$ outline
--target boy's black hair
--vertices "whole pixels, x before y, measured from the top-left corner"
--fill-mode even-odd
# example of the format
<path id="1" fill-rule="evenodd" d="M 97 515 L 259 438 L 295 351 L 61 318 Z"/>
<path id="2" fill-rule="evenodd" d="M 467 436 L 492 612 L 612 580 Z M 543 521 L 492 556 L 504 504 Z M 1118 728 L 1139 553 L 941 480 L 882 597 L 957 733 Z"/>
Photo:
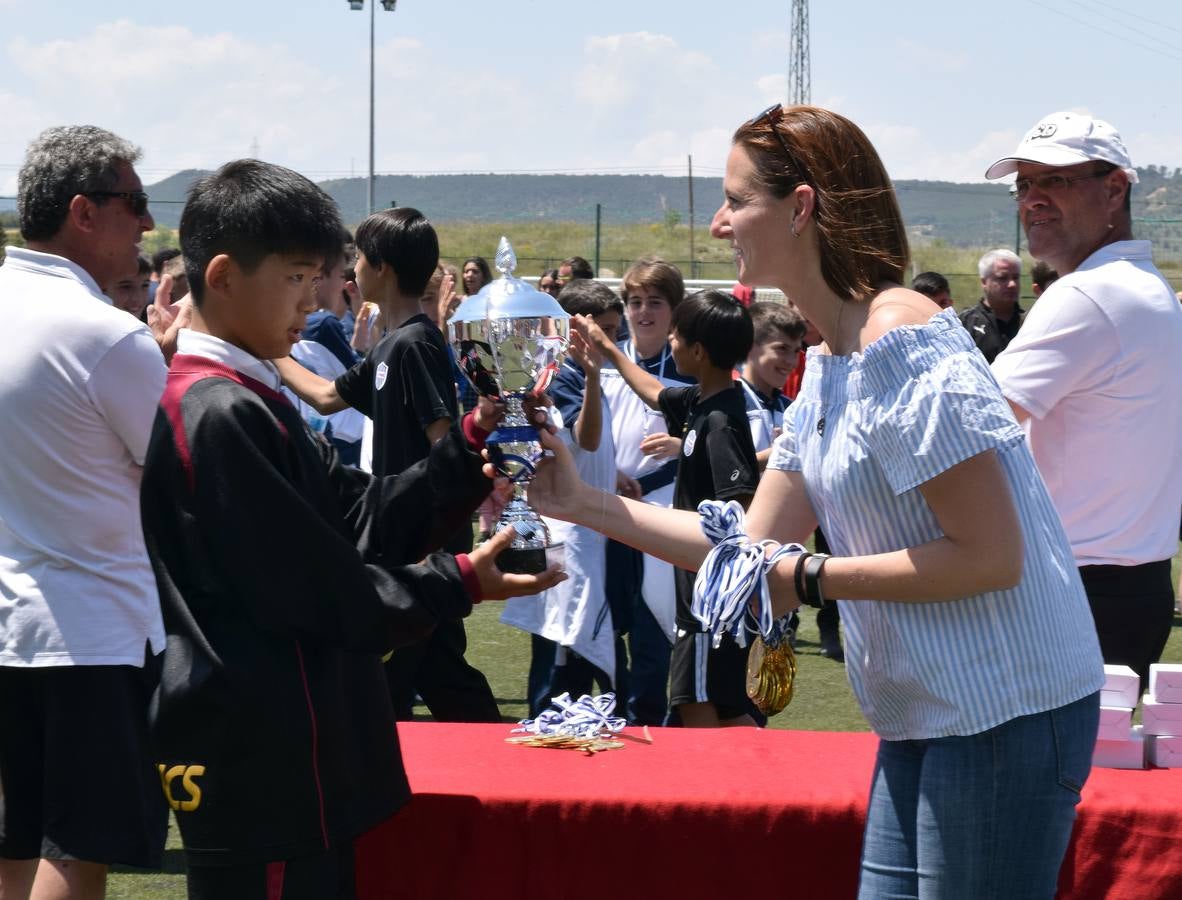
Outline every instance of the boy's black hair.
<path id="1" fill-rule="evenodd" d="M 252 159 L 229 161 L 216 172 L 200 179 L 190 188 L 180 223 L 180 241 L 193 301 L 200 307 L 205 289 L 204 275 L 209 262 L 220 254 L 228 254 L 245 272 L 251 272 L 270 254 L 308 254 L 317 259 L 327 259 L 342 252 L 341 232 L 343 228 L 335 202 L 310 180 L 290 169 Z"/>
<path id="2" fill-rule="evenodd" d="M 439 246 L 436 232 L 428 220 L 419 210 L 408 207 L 381 210 L 371 215 L 358 226 L 355 238 L 356 247 L 371 265 L 382 263 L 391 267 L 397 280 L 399 292 L 405 296 L 421 297 L 439 262 Z"/>
<path id="3" fill-rule="evenodd" d="M 580 256 L 572 256 L 563 260 L 559 267 L 568 266 L 571 268 L 571 276 L 572 280 L 581 279 L 592 279 L 596 276 L 590 263 L 584 258 Z"/>
<path id="4" fill-rule="evenodd" d="M 608 311 L 616 311 L 622 316 L 624 312 L 623 301 L 612 289 L 602 283 L 589 279 L 574 279 L 563 287 L 557 299 L 565 311 L 572 315 L 585 315 L 593 317 Z"/>
<path id="5" fill-rule="evenodd" d="M 758 344 L 768 343 L 782 336 L 791 341 L 802 339 L 808 328 L 803 318 L 784 303 L 773 301 L 758 301 L 750 305 L 749 310 L 753 325 L 754 334 L 753 343 Z"/>
<path id="6" fill-rule="evenodd" d="M 181 249 L 172 247 L 158 250 L 151 256 L 151 270 L 158 276 L 162 274 L 165 263 L 171 259 L 181 255 Z"/>
<path id="7" fill-rule="evenodd" d="M 703 346 L 712 364 L 721 369 L 731 369 L 739 362 L 746 359 L 753 343 L 754 331 L 751 317 L 746 308 L 729 292 L 715 289 L 699 291 L 687 297 L 673 311 L 672 328 L 676 330 L 681 341 L 688 345 L 697 343 Z"/>
<path id="8" fill-rule="evenodd" d="M 148 275 L 152 270 L 152 264 L 148 257 L 141 253 L 137 256 L 137 275 L 140 276 Z"/>
<path id="9" fill-rule="evenodd" d="M 926 271 L 916 275 L 912 282 L 912 289 L 931 298 L 944 291 L 950 291 L 950 286 L 947 278 L 938 272 Z"/>
<path id="10" fill-rule="evenodd" d="M 341 250 L 339 254 L 325 259 L 323 270 L 326 276 L 334 267 L 337 262 L 343 260 L 346 264 L 347 280 L 354 280 L 353 275 L 348 274 L 353 272 L 353 266 L 349 264 L 351 260 L 350 247 L 354 244 L 353 234 L 343 225 L 340 230 Z"/>
<path id="11" fill-rule="evenodd" d="M 1043 260 L 1037 260 L 1033 265 L 1030 272 L 1031 282 L 1044 290 L 1060 277 L 1056 270 Z"/>

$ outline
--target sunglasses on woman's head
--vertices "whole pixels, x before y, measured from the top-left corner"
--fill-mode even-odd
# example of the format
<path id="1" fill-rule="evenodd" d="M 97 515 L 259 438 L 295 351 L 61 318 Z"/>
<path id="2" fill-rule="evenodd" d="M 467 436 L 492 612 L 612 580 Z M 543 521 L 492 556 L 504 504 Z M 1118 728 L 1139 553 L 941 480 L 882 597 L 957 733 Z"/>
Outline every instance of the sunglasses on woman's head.
<path id="1" fill-rule="evenodd" d="M 777 122 L 781 119 L 784 111 L 782 104 L 777 103 L 768 107 L 752 118 L 746 123 L 746 127 L 757 127 L 766 120 L 769 127 L 797 175 L 804 183 L 808 183 L 804 168 L 800 165 L 776 126 Z"/>

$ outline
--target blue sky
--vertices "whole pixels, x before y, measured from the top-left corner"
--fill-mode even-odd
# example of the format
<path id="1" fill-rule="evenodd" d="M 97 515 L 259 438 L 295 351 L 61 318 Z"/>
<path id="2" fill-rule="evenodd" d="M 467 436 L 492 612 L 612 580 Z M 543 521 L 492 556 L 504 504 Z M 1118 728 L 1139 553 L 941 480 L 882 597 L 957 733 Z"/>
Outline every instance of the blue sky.
<path id="1" fill-rule="evenodd" d="M 731 132 L 743 119 L 785 96 L 790 2 L 786 0 L 401 0 L 394 14 L 377 9 L 377 168 L 379 172 L 534 171 L 682 173 L 691 152 L 697 174 L 720 175 Z M 319 179 L 365 173 L 367 165 L 369 12 L 351 12 L 346 0 L 154 0 L 0 0 L 0 194 L 11 194 L 25 146 L 44 126 L 87 121 L 110 128 L 144 147 L 140 171 L 148 183 L 182 168 L 206 167 L 254 153 Z M 977 181 L 990 161 L 1009 152 L 1038 117 L 1057 109 L 1080 109 L 1109 120 L 1123 133 L 1135 163 L 1182 166 L 1182 4 L 1174 0 L 994 0 L 990 3 L 813 1 L 811 10 L 812 100 L 853 118 L 870 134 L 894 177 Z"/>

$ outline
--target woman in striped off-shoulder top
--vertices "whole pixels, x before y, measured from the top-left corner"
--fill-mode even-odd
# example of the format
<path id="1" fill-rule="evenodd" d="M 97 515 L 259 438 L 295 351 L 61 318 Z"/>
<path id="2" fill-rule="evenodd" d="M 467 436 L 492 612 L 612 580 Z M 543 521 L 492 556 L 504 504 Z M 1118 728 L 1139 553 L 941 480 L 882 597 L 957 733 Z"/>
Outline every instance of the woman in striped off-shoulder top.
<path id="1" fill-rule="evenodd" d="M 822 333 L 825 343 L 811 350 L 800 395 L 785 414 L 784 428 L 746 519 L 749 537 L 802 542 L 819 523 L 832 546 L 833 558 L 783 559 L 769 575 L 778 614 L 807 599 L 840 598 L 850 681 L 867 719 L 881 740 L 872 783 L 859 896 L 1051 897 L 1091 759 L 1103 673 L 1094 626 L 1067 542 L 1024 438 L 984 361 L 952 312 L 901 286 L 908 259 L 907 238 L 889 178 L 869 140 L 854 123 L 821 108 L 775 106 L 738 128 L 727 164 L 724 201 L 712 224 L 713 236 L 731 242 L 742 284 L 778 286 Z M 531 486 L 530 498 L 544 513 L 573 520 L 696 571 L 710 547 L 693 514 L 638 505 L 579 485 L 563 451 L 550 440 L 558 455 Z"/>

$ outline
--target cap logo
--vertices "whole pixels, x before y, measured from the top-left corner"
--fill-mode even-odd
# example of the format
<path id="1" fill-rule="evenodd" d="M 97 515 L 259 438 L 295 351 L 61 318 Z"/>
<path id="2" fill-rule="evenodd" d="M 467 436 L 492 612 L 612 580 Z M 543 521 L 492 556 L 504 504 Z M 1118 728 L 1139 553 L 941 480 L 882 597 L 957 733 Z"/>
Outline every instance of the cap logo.
<path id="1" fill-rule="evenodd" d="M 1030 136 L 1029 140 L 1034 140 L 1042 138 L 1051 138 L 1057 131 L 1057 125 L 1054 123 L 1043 123 L 1036 127 Z"/>

